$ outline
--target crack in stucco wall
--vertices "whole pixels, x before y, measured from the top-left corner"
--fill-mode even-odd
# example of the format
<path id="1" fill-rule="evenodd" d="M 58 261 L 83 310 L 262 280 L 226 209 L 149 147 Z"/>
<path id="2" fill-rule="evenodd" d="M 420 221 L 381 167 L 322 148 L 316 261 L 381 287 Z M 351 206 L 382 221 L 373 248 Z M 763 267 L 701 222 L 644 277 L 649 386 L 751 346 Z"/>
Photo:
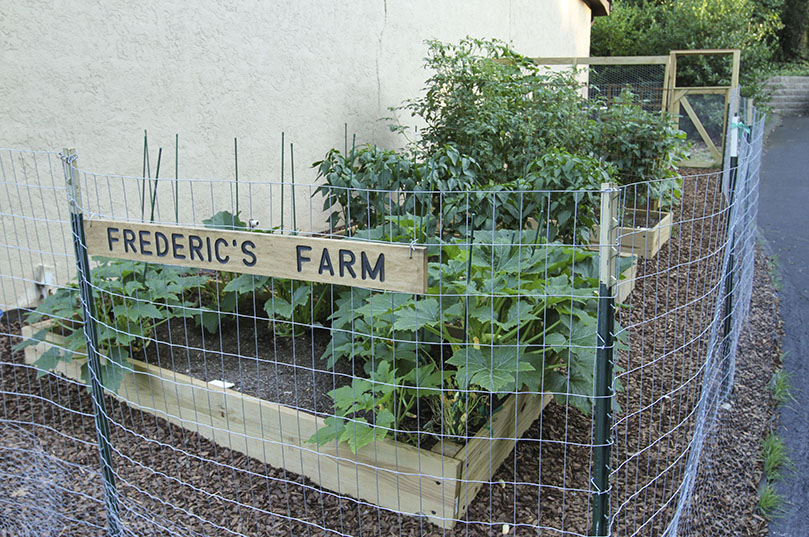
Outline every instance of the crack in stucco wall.
<path id="1" fill-rule="evenodd" d="M 383 37 L 387 23 L 387 0 L 383 0 L 383 17 L 382 26 L 379 32 L 377 40 L 376 71 L 377 93 L 377 117 L 381 117 L 383 112 L 382 107 L 382 93 L 381 70 L 381 65 L 383 46 Z"/>

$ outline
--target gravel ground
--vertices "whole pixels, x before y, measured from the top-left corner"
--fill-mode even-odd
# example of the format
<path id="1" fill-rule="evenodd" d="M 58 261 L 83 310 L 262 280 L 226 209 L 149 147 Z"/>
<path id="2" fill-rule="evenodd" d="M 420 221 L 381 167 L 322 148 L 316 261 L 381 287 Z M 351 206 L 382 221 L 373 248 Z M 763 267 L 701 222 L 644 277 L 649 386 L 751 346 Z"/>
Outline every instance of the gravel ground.
<path id="1" fill-rule="evenodd" d="M 136 535 L 329 535 L 484 535 L 523 534 L 542 535 L 585 534 L 589 531 L 591 417 L 553 403 L 548 406 L 469 508 L 468 523 L 459 523 L 453 531 L 444 532 L 420 518 L 397 515 L 323 490 L 305 478 L 265 465 L 117 401 L 107 399 L 124 528 Z M 659 535 L 670 521 L 679 496 L 689 442 L 696 419 L 693 410 L 699 395 L 708 335 L 692 328 L 707 325 L 716 298 L 712 291 L 722 253 L 717 248 L 722 221 L 722 207 L 714 176 L 686 180 L 682 205 L 678 209 L 676 234 L 654 259 L 641 262 L 638 284 L 626 309 L 621 311 L 620 321 L 628 333 L 628 349 L 619 353 L 623 391 L 617 396 L 622 408 L 617 415 L 613 504 L 617 534 Z M 71 468 L 62 480 L 64 530 L 53 535 L 101 535 L 105 517 L 98 477 L 92 405 L 85 389 L 48 375 L 37 381 L 35 371 L 21 365 L 22 355 L 10 355 L 11 338 L 0 338 L 0 383 L 3 395 L 3 419 L 20 423 L 54 459 Z M 704 497 L 736 499 L 737 505 L 754 506 L 759 465 L 755 460 L 762 434 L 757 425 L 765 423 L 770 409 L 761 389 L 771 373 L 776 317 L 772 315 L 773 294 L 766 272 L 758 269 L 747 335 L 739 346 L 737 380 L 730 411 L 720 415 L 719 435 L 737 449 L 713 449 L 708 478 L 710 488 L 695 488 L 702 504 L 689 520 L 693 529 L 703 524 L 742 528 L 735 534 L 755 536 L 761 527 L 751 508 L 725 509 L 721 502 L 703 502 Z M 19 332 L 19 325 L 13 324 L 2 331 Z M 727 470 L 729 479 L 714 479 Z M 0 445 L 12 444 L 5 434 Z M 696 219 L 707 212 L 712 218 Z"/>

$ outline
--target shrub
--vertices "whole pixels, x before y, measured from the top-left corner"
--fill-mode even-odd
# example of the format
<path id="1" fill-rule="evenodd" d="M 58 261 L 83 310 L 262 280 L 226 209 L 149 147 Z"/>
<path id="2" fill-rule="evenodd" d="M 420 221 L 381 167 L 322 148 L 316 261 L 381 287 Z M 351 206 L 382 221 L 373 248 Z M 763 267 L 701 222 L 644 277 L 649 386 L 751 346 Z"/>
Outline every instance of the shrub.
<path id="1" fill-rule="evenodd" d="M 644 55 L 667 55 L 672 50 L 737 48 L 742 50 L 741 79 L 744 95 L 759 98 L 761 91 L 760 82 L 763 74 L 769 66 L 776 50 L 777 31 L 782 27 L 777 9 L 749 0 L 667 0 L 659 2 L 645 2 L 637 0 L 614 0 L 611 16 L 596 19 L 591 32 L 591 55 L 597 56 Z M 697 86 L 730 84 L 730 73 L 728 59 L 713 56 L 691 58 L 678 66 L 678 84 Z"/>
<path id="2" fill-rule="evenodd" d="M 669 114 L 644 110 L 642 103 L 626 88 L 599 114 L 600 126 L 596 143 L 597 151 L 606 160 L 616 167 L 615 179 L 619 184 L 628 185 L 643 182 L 649 182 L 648 187 L 639 188 L 638 197 L 669 198 L 665 195 L 670 191 L 675 198 L 679 198 L 679 190 L 675 181 L 659 181 L 677 178 L 676 164 L 687 156 L 685 140 L 685 133 L 677 129 Z"/>
<path id="3" fill-rule="evenodd" d="M 467 39 L 455 45 L 434 41 L 428 41 L 429 52 L 424 65 L 434 74 L 427 80 L 424 96 L 406 102 L 400 107 L 427 124 L 419 133 L 416 149 L 421 155 L 427 155 L 448 144 L 453 144 L 461 154 L 471 158 L 481 167 L 480 181 L 502 183 L 512 181 L 522 176 L 529 162 L 549 148 L 558 147 L 574 152 L 587 145 L 591 122 L 579 93 L 579 84 L 570 73 L 545 73 L 529 59 L 516 53 L 502 42 Z"/>

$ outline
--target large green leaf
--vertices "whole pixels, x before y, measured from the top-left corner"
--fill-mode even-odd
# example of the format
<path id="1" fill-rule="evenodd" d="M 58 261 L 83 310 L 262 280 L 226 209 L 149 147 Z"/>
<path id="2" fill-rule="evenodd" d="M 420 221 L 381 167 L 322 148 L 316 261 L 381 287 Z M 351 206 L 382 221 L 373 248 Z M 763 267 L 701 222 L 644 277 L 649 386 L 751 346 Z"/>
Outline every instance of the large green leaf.
<path id="1" fill-rule="evenodd" d="M 123 304 L 119 304 L 113 307 L 113 314 L 117 317 L 119 316 L 124 317 L 134 322 L 138 322 L 144 319 L 161 319 L 165 318 L 164 312 L 155 305 L 149 302 L 129 300 Z"/>
<path id="2" fill-rule="evenodd" d="M 377 430 L 363 418 L 356 418 L 346 422 L 345 427 L 340 436 L 339 441 L 347 443 L 353 454 L 356 454 L 358 450 L 374 441 L 377 435 Z M 384 433 L 384 430 L 379 431 Z"/>
<path id="3" fill-rule="evenodd" d="M 489 392 L 512 391 L 516 389 L 516 376 L 518 372 L 533 371 L 534 367 L 521 359 L 523 355 L 519 347 L 489 347 L 477 348 L 473 346 L 466 346 L 458 349 L 446 363 L 457 366 L 458 370 L 456 377 L 459 387 L 466 389 L 470 386 L 476 385 Z"/>
<path id="4" fill-rule="evenodd" d="M 65 360 L 62 351 L 58 347 L 52 346 L 42 353 L 34 363 L 38 370 L 36 377 L 38 379 L 56 368 L 59 362 Z"/>
<path id="5" fill-rule="evenodd" d="M 269 280 L 269 277 L 258 276 L 251 274 L 241 274 L 228 282 L 224 289 L 224 292 L 232 292 L 242 295 L 252 292 L 265 286 Z"/>
<path id="6" fill-rule="evenodd" d="M 239 212 L 235 215 L 227 211 L 220 211 L 208 219 L 202 221 L 205 227 L 217 229 L 243 229 L 247 227 L 245 223 L 239 219 Z"/>
<path id="7" fill-rule="evenodd" d="M 13 352 L 18 352 L 30 346 L 36 345 L 44 341 L 51 328 L 47 327 L 42 329 L 41 329 L 28 338 L 13 346 Z"/>
<path id="8" fill-rule="evenodd" d="M 436 325 L 440 320 L 439 304 L 437 300 L 433 298 L 425 298 L 418 301 L 406 305 L 397 311 L 395 320 L 392 327 L 396 330 L 409 331 L 416 331 L 427 325 Z"/>

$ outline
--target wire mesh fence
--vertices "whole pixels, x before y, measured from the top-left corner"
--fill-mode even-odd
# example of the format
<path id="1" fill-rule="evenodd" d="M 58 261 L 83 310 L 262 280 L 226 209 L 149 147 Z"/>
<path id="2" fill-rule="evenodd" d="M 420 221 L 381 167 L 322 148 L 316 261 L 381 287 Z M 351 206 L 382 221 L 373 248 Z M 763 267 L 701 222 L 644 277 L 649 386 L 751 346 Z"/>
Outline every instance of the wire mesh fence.
<path id="1" fill-rule="evenodd" d="M 588 95 L 589 99 L 603 98 L 610 102 L 623 91 L 628 89 L 641 100 L 647 110 L 659 110 L 664 109 L 665 105 L 664 95 L 667 90 L 666 85 L 666 64 L 654 64 L 616 65 L 594 65 L 589 68 Z"/>
<path id="2" fill-rule="evenodd" d="M 20 532 L 141 535 L 370 535 L 411 534 L 674 535 L 682 513 L 699 508 L 689 503 L 719 407 L 733 381 L 734 355 L 750 292 L 762 124 L 759 119 L 726 169 L 597 190 L 448 190 L 421 188 L 361 189 L 271 181 L 161 180 L 87 172 L 66 154 L 4 151 L 2 221 L 9 261 L 2 271 L 2 426 L 16 432 L 5 436 L 3 473 L 18 477 L 19 487 L 4 497 L 2 512 Z M 418 290 L 390 289 L 415 274 L 423 281 Z M 73 282 L 61 272 L 78 259 L 81 274 Z"/>

